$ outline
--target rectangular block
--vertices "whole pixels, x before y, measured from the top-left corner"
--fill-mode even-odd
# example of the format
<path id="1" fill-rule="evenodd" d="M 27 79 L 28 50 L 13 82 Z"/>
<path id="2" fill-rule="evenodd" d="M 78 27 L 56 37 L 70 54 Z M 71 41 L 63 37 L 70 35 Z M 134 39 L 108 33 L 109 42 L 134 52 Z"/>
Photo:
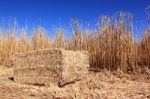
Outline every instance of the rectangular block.
<path id="1" fill-rule="evenodd" d="M 53 83 L 59 85 L 63 85 L 70 82 L 84 78 L 87 74 L 89 65 L 89 60 L 88 53 L 85 51 L 74 51 L 59 49 L 48 49 L 46 50 L 42 50 L 36 51 L 20 54 L 15 55 L 12 61 L 13 61 L 15 79 L 15 82 L 26 83 L 30 83 L 32 84 L 37 83 L 35 84 L 41 83 L 45 84 L 46 83 Z"/>

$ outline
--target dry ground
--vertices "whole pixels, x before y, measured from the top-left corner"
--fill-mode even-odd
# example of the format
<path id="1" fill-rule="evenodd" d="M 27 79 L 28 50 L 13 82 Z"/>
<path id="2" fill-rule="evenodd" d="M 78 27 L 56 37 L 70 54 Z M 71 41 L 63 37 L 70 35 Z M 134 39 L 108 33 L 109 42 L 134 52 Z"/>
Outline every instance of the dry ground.
<path id="1" fill-rule="evenodd" d="M 6 69 L 8 68 L 0 68 L 0 99 L 150 99 L 150 76 L 135 75 L 131 76 L 120 73 L 118 73 L 114 74 L 107 71 L 95 72 L 89 72 L 89 76 L 81 81 L 78 81 L 74 83 L 70 84 L 67 85 L 61 88 L 53 85 L 52 84 L 48 87 L 49 86 L 35 86 L 31 85 L 19 84 L 15 83 L 11 80 L 8 78 L 11 78 L 13 74 L 13 70 L 12 68 Z"/>

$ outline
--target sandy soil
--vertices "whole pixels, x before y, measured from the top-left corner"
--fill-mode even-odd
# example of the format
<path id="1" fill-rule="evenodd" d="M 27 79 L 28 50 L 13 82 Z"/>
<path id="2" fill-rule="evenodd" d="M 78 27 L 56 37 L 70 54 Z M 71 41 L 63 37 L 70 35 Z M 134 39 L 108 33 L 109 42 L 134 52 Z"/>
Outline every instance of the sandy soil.
<path id="1" fill-rule="evenodd" d="M 145 77 L 146 76 L 131 76 L 119 73 L 114 75 L 111 73 L 107 71 L 98 72 L 98 73 L 93 72 L 89 72 L 89 74 L 88 78 L 86 78 L 80 81 L 74 82 L 76 83 L 69 84 L 61 88 L 52 84 L 49 85 L 51 86 L 37 86 L 22 84 L 18 84 L 14 82 L 10 79 L 8 78 L 11 78 L 13 74 L 13 69 L 11 68 L 8 69 L 4 68 L 0 68 L 0 99 L 150 99 L 150 81 L 149 76 Z"/>

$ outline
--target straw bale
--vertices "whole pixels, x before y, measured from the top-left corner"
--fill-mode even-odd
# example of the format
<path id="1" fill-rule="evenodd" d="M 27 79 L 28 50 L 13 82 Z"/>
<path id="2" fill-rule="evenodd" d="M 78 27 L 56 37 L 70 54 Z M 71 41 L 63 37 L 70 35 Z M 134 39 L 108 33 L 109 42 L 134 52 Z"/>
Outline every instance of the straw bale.
<path id="1" fill-rule="evenodd" d="M 15 55 L 13 59 L 13 63 L 15 79 L 15 82 L 26 83 L 32 83 L 30 84 L 37 83 L 44 83 L 42 84 L 49 83 L 54 83 L 58 85 L 63 85 L 70 82 L 82 79 L 87 75 L 89 64 L 88 53 L 84 51 L 71 51 L 60 49 L 49 49 L 47 50 L 42 50 L 31 52 L 20 54 Z"/>

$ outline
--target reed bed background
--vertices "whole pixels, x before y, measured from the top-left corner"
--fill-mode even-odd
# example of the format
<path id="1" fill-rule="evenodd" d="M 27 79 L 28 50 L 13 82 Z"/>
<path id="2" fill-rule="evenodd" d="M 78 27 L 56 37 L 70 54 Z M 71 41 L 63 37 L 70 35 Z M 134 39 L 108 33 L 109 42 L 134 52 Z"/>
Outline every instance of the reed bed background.
<path id="1" fill-rule="evenodd" d="M 85 29 L 81 29 L 79 21 L 75 19 L 71 21 L 71 26 L 73 30 L 72 32 L 72 36 L 66 39 L 65 30 L 61 29 L 57 29 L 54 39 L 46 35 L 49 33 L 43 28 L 45 27 L 38 27 L 34 29 L 33 28 L 32 35 L 28 35 L 27 29 L 22 29 L 18 28 L 16 24 L 13 24 L 11 28 L 0 28 L 0 64 L 3 65 L 9 65 L 11 62 L 11 57 L 16 53 L 21 53 L 35 50 L 51 48 L 61 48 L 69 50 L 86 50 L 89 52 L 90 58 L 90 67 L 95 70 L 106 69 L 112 71 L 116 71 L 120 70 L 126 73 L 130 73 L 129 72 L 133 73 L 137 71 L 137 68 L 150 68 L 150 29 L 146 27 L 142 37 L 140 38 L 142 39 L 134 40 L 132 23 L 133 23 L 132 17 L 133 18 L 132 14 L 125 12 L 120 12 L 112 16 L 104 16 L 100 18 L 98 22 L 99 24 L 98 28 L 94 30 Z M 18 35 L 18 33 L 20 34 L 22 35 Z M 14 23 L 16 23 L 15 20 Z"/>

